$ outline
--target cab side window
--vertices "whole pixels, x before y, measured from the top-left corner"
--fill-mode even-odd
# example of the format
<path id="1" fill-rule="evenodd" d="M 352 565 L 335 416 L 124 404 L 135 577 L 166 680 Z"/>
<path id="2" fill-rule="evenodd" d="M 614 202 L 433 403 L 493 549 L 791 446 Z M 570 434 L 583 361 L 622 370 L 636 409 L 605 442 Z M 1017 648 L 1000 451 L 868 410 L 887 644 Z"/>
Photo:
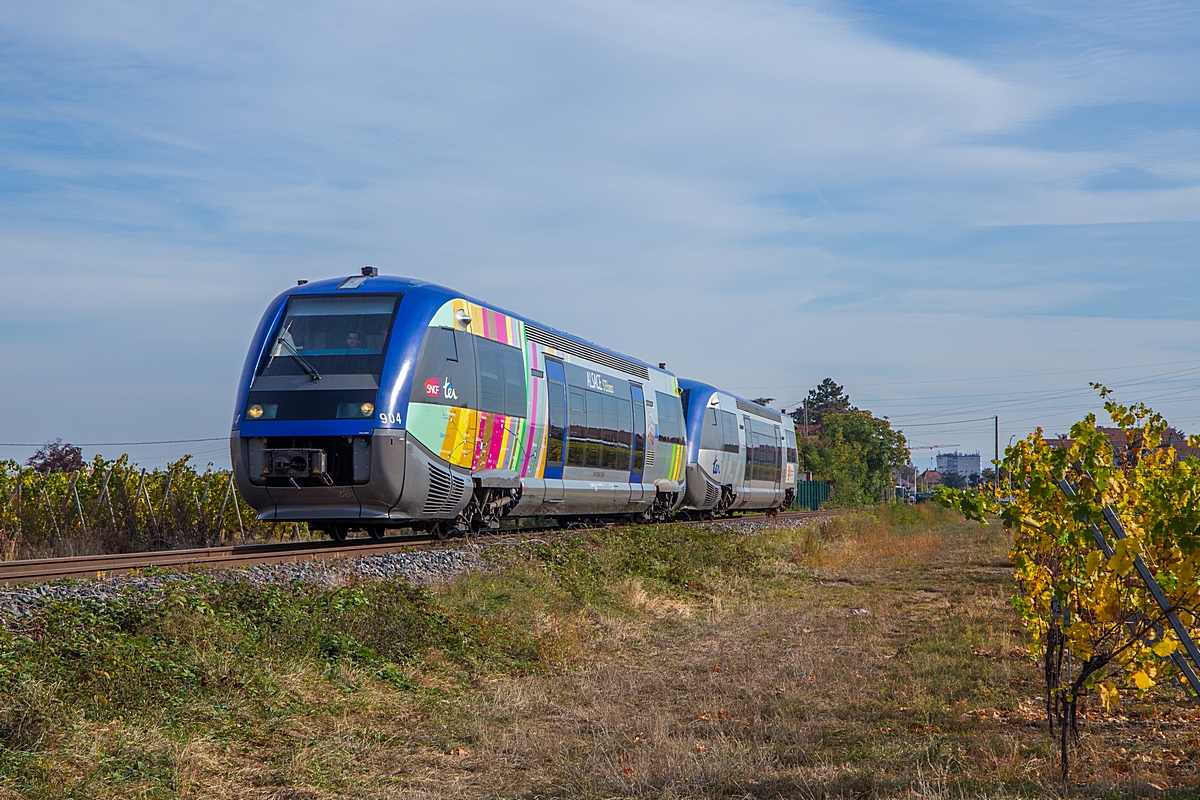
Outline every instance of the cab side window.
<path id="1" fill-rule="evenodd" d="M 427 330 L 417 361 L 411 396 L 411 401 L 468 408 L 476 408 L 476 380 L 473 335 L 448 328 L 432 327 Z"/>
<path id="2" fill-rule="evenodd" d="M 717 408 L 710 407 L 705 410 L 700 445 L 700 449 L 713 450 L 722 450 L 724 443 Z"/>
<path id="3" fill-rule="evenodd" d="M 726 452 L 739 453 L 740 445 L 738 431 L 738 424 L 736 414 L 726 411 L 721 411 L 720 416 L 722 431 L 723 448 Z"/>

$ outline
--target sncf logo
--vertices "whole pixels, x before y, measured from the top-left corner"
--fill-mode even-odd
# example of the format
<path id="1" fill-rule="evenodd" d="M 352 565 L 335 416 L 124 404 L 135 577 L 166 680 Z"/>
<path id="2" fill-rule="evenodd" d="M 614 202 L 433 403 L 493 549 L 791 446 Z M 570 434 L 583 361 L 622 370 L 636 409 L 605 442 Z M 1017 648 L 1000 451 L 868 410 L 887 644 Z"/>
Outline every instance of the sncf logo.
<path id="1" fill-rule="evenodd" d="M 426 395 L 429 397 L 442 397 L 447 400 L 458 400 L 458 395 L 448 376 L 443 383 L 436 378 L 432 378 L 426 381 L 424 385 Z"/>

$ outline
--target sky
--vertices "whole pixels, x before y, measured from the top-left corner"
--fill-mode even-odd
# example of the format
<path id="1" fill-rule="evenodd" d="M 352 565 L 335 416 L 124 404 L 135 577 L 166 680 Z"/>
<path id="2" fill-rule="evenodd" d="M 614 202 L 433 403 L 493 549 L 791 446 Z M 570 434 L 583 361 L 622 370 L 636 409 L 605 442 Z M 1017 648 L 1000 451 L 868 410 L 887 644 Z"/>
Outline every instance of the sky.
<path id="1" fill-rule="evenodd" d="M 132 3 L 13 4 L 0 23 L 0 458 L 26 459 L 37 444 L 57 437 L 87 444 L 84 455 L 128 453 L 149 467 L 187 454 L 225 467 L 235 388 L 250 337 L 267 302 L 296 281 L 355 274 L 361 265 L 443 284 L 653 363 L 790 410 L 826 376 L 845 386 L 853 402 L 904 429 L 920 467 L 939 450 L 992 451 L 996 415 L 1002 444 L 1039 426 L 1055 434 L 1099 406 L 1089 381 L 1110 384 L 1121 401 L 1146 400 L 1184 431 L 1200 431 L 1200 9 L 1192 2 L 1024 0 L 877 2 L 629 2 L 558 2 Z"/>

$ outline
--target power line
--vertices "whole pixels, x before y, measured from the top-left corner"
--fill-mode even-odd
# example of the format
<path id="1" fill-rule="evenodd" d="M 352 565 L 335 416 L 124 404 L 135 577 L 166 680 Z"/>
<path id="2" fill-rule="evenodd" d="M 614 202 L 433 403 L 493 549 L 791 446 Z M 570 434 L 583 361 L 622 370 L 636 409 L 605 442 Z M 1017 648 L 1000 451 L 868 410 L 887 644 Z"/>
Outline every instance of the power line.
<path id="1" fill-rule="evenodd" d="M 914 427 L 942 426 L 962 424 L 987 420 L 993 420 L 992 416 L 963 420 L 945 422 L 925 423 L 914 424 L 910 425 L 898 426 L 898 430 L 903 430 L 907 428 Z"/>
<path id="2" fill-rule="evenodd" d="M 1187 360 L 1118 366 L 1111 366 L 1072 370 L 1060 370 L 1049 372 L 985 376 L 953 379 L 936 379 L 916 381 L 890 381 L 879 383 L 857 384 L 857 387 L 882 386 L 904 386 L 937 383 L 947 383 L 994 380 L 1006 380 L 1016 378 L 1079 374 L 1145 367 L 1170 366 L 1181 364 L 1195 364 L 1195 358 Z M 807 388 L 802 386 L 775 386 L 771 389 L 796 389 Z M 729 389 L 750 389 L 754 387 L 742 386 L 733 386 Z"/>

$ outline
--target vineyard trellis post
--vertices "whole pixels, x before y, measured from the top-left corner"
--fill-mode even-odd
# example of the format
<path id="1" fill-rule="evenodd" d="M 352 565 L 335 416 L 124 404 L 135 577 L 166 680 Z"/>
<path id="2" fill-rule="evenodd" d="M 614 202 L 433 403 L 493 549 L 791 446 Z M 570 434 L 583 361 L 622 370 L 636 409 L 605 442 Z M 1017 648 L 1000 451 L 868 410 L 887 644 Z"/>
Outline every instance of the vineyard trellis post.
<path id="1" fill-rule="evenodd" d="M 73 494 L 79 475 L 79 470 L 73 473 L 62 503 L 61 514 L 63 518 L 63 528 L 68 527 L 69 511 Z"/>
<path id="2" fill-rule="evenodd" d="M 240 509 L 240 498 L 234 485 L 233 480 L 233 474 L 231 470 L 230 479 L 230 484 L 233 494 L 234 506 L 241 536 L 245 540 L 245 530 Z"/>
<path id="3" fill-rule="evenodd" d="M 211 536 L 211 530 L 207 528 L 203 528 L 205 521 L 203 511 L 204 504 L 207 504 L 212 481 L 211 469 L 206 472 L 205 487 L 202 498 L 194 494 L 196 509 L 196 524 L 198 529 L 200 529 L 206 543 L 210 542 Z"/>
<path id="4" fill-rule="evenodd" d="M 23 478 L 23 473 L 18 473 L 16 484 L 13 494 L 10 495 L 9 504 L 15 506 L 16 510 L 16 533 L 19 538 L 22 524 L 21 516 L 23 508 L 22 498 Z"/>
<path id="5" fill-rule="evenodd" d="M 100 491 L 89 515 L 87 525 L 91 527 L 95 520 L 96 515 L 102 506 L 104 500 L 107 495 L 109 481 L 112 475 L 112 469 L 109 469 L 105 474 Z M 114 529 L 115 527 L 115 518 L 114 520 Z"/>
<path id="6" fill-rule="evenodd" d="M 77 481 L 73 484 L 72 490 L 81 528 L 81 532 L 86 532 L 88 527 L 84 520 L 82 505 L 78 490 L 78 484 Z"/>
<path id="7" fill-rule="evenodd" d="M 53 527 L 57 536 L 61 538 L 62 534 L 55 515 L 53 505 L 44 483 L 42 483 L 40 487 Z"/>
<path id="8" fill-rule="evenodd" d="M 135 502 L 134 510 L 136 519 L 136 513 L 137 503 L 144 497 L 147 505 L 148 511 L 153 529 L 156 535 L 162 536 L 160 526 L 154 512 L 153 504 L 150 498 L 148 489 L 146 486 L 145 478 L 146 472 L 143 467 L 139 481 L 138 492 Z"/>
<path id="9" fill-rule="evenodd" d="M 1188 695 L 1200 705 L 1200 678 L 1196 670 L 1200 665 L 1200 651 L 1169 602 L 1159 584 L 1140 555 L 1135 555 L 1134 566 L 1143 582 L 1165 615 L 1175 634 L 1187 653 L 1187 659 L 1177 648 L 1168 656 L 1183 676 L 1182 680 Z M 1118 540 L 1128 538 L 1124 527 L 1108 504 L 1102 506 L 1102 513 L 1108 526 Z M 1091 522 L 1090 527 L 1093 536 L 1105 557 L 1112 558 L 1115 551 L 1097 525 Z M 1063 478 L 1058 484 L 1064 494 L 1071 498 L 1076 497 L 1076 490 L 1070 482 Z M 1161 626 L 1155 625 L 1156 632 L 1161 640 L 1163 633 Z"/>
<path id="10" fill-rule="evenodd" d="M 164 531 L 161 529 L 166 527 L 167 512 L 169 508 L 169 503 L 171 495 L 173 472 L 169 470 L 165 479 L 163 499 L 158 518 L 161 522 L 159 534 L 161 537 Z M 176 514 L 172 514 L 173 519 Z"/>
<path id="11" fill-rule="evenodd" d="M 233 489 L 233 477 L 231 475 L 224 494 L 218 514 L 214 523 L 216 529 L 215 532 L 219 537 L 219 542 L 224 543 L 224 517 L 230 495 Z"/>

